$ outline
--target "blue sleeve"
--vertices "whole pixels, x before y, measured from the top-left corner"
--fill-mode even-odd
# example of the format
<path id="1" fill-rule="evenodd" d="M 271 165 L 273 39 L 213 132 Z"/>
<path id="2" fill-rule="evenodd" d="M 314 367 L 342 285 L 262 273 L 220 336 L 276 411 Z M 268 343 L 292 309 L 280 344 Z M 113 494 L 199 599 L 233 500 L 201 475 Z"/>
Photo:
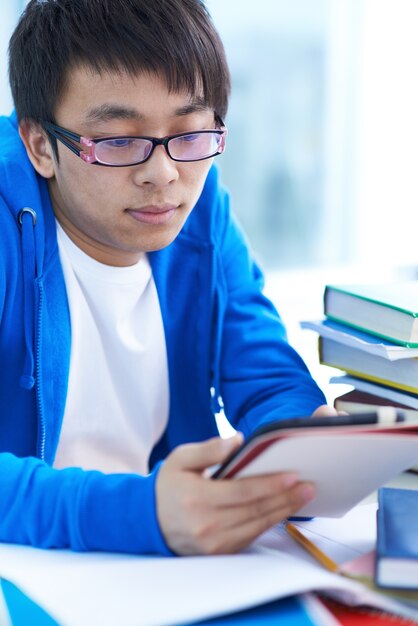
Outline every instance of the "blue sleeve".
<path id="1" fill-rule="evenodd" d="M 173 554 L 166 544 L 159 528 L 156 512 L 155 491 L 155 482 L 159 466 L 148 476 L 129 474 L 105 475 L 97 471 L 86 471 L 76 468 L 58 470 L 35 458 L 19 458 L 9 453 L 0 453 L 0 541 L 21 544 L 27 544 L 42 548 L 66 548 L 78 551 L 100 550 L 133 553 L 157 553 L 167 555 Z"/>
<path id="2" fill-rule="evenodd" d="M 264 285 L 262 273 L 253 258 L 241 230 L 229 211 L 228 195 L 221 193 L 218 207 L 223 215 L 219 216 L 218 224 L 224 223 L 223 233 L 220 242 L 220 260 L 224 282 L 225 299 L 219 384 L 226 416 L 233 426 L 247 435 L 260 425 L 289 417 L 308 416 L 320 405 L 326 403 L 325 397 L 311 376 L 302 359 L 288 343 L 285 330 L 279 315 L 272 303 L 261 293 Z"/>

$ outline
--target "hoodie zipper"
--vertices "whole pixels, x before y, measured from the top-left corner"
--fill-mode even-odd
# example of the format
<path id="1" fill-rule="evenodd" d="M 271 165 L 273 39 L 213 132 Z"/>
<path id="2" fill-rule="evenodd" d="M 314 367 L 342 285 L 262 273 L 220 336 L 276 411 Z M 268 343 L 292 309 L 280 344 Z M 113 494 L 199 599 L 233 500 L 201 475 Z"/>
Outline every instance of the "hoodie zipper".
<path id="1" fill-rule="evenodd" d="M 36 257 L 35 232 L 37 217 L 35 210 L 30 207 L 24 207 L 19 213 L 17 217 L 22 236 L 24 307 L 24 329 L 26 354 L 23 373 L 21 377 L 21 386 L 29 391 L 35 387 L 36 402 L 38 423 L 37 452 L 37 457 L 44 461 L 45 453 L 46 428 L 42 395 L 41 379 L 42 317 L 44 294 L 43 279 L 38 274 L 38 267 Z"/>
<path id="2" fill-rule="evenodd" d="M 44 288 L 42 279 L 37 279 L 38 293 L 38 301 L 37 320 L 35 340 L 35 370 L 36 374 L 35 381 L 36 394 L 38 414 L 38 430 L 37 455 L 41 460 L 45 460 L 46 423 L 45 422 L 44 408 L 42 400 L 41 375 L 41 338 L 42 318 L 44 294 Z"/>

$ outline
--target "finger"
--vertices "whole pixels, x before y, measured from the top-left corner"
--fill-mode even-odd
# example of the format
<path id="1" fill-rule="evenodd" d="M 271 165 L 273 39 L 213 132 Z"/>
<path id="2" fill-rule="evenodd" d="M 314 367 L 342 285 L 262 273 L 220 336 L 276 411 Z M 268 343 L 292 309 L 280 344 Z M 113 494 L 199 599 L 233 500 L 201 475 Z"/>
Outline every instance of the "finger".
<path id="1" fill-rule="evenodd" d="M 175 449 L 171 455 L 171 463 L 179 469 L 186 470 L 195 470 L 200 472 L 212 465 L 221 463 L 233 453 L 243 442 L 243 435 L 237 432 L 233 437 L 226 439 L 216 437 L 203 442 L 182 445 Z"/>
<path id="2" fill-rule="evenodd" d="M 273 474 L 235 479 L 215 480 L 207 480 L 207 487 L 202 486 L 205 490 L 205 496 L 213 506 L 223 506 L 244 504 L 262 499 L 273 497 L 287 490 L 296 485 L 299 479 L 298 474 L 294 472 L 285 472 Z"/>
<path id="3" fill-rule="evenodd" d="M 283 518 L 296 512 L 315 497 L 315 489 L 313 484 L 309 482 L 303 482 L 285 492 L 280 493 L 273 497 L 255 501 L 242 505 L 224 508 L 221 514 L 223 527 L 226 528 L 239 526 L 250 521 L 260 519 L 271 513 L 277 512 Z"/>
<path id="4" fill-rule="evenodd" d="M 327 417 L 334 416 L 338 415 L 338 411 L 334 408 L 328 405 L 321 405 L 312 413 L 312 417 Z"/>
<path id="5" fill-rule="evenodd" d="M 247 520 L 231 526 L 226 525 L 223 531 L 218 533 L 211 533 L 204 544 L 204 552 L 208 554 L 215 554 L 232 553 L 237 552 L 245 548 L 251 543 L 260 535 L 273 526 L 297 512 L 306 503 L 306 499 L 308 492 L 307 485 L 299 486 L 303 493 L 293 494 L 289 501 L 276 508 L 267 506 L 265 511 L 257 516 Z M 314 492 L 311 488 L 310 493 L 311 498 Z M 300 490 L 298 486 L 295 490 Z"/>

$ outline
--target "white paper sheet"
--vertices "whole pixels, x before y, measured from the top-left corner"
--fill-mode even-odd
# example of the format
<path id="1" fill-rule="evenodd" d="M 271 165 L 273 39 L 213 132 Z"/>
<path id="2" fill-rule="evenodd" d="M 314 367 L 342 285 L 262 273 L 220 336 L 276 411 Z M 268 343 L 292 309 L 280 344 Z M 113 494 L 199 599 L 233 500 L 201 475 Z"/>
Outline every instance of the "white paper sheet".
<path id="1" fill-rule="evenodd" d="M 376 537 L 376 520 L 377 502 L 356 506 L 342 518 L 338 519 L 328 518 L 317 518 L 304 522 L 298 522 L 297 525 L 319 546 L 336 561 L 340 563 L 370 551 L 375 547 Z M 343 553 L 347 549 L 347 557 Z"/>
<path id="2" fill-rule="evenodd" d="M 302 522 L 298 521 L 294 522 L 311 541 L 338 564 L 342 564 L 370 551 L 375 547 L 376 531 L 376 515 L 377 503 L 356 506 L 342 518 L 315 518 L 311 520 Z M 291 537 L 280 526 L 275 526 L 267 532 L 254 543 L 252 548 L 263 552 L 267 549 L 276 551 L 280 550 L 301 559 L 307 560 L 313 564 L 317 564 L 316 560 L 312 557 Z"/>

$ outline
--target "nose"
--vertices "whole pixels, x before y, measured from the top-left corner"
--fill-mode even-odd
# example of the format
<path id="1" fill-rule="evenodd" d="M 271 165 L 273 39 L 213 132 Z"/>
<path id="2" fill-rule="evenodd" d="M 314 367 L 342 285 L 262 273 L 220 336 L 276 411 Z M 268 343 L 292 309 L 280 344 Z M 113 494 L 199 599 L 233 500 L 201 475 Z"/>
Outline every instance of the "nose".
<path id="1" fill-rule="evenodd" d="M 165 186 L 175 181 L 179 178 L 178 163 L 174 161 L 170 158 L 163 145 L 159 145 L 155 147 L 151 156 L 147 161 L 133 168 L 133 177 L 136 185 L 146 185 Z"/>

